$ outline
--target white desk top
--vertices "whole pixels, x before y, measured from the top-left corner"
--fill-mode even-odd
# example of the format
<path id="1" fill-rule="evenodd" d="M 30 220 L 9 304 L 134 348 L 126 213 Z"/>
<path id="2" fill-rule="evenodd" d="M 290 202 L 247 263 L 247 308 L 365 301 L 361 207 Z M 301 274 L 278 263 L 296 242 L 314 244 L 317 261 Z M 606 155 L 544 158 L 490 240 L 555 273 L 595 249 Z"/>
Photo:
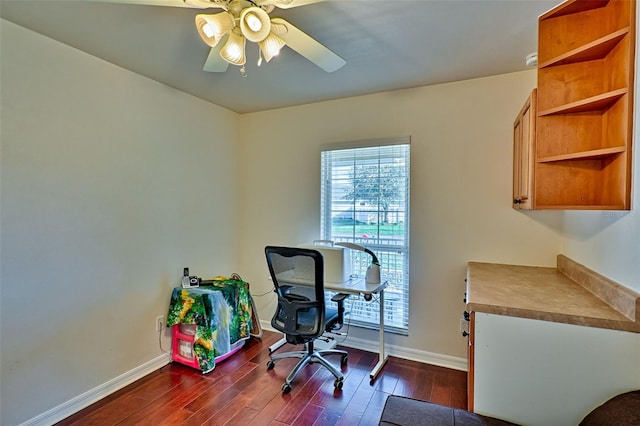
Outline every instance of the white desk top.
<path id="1" fill-rule="evenodd" d="M 337 291 L 341 293 L 356 294 L 370 294 L 379 293 L 387 287 L 388 283 L 386 280 L 381 283 L 373 284 L 366 283 L 364 277 L 357 277 L 343 283 L 337 283 L 325 281 L 324 286 L 325 290 Z M 313 287 L 316 283 L 312 280 L 295 277 L 293 275 L 293 271 L 287 271 L 278 275 L 278 279 L 280 283 Z"/>

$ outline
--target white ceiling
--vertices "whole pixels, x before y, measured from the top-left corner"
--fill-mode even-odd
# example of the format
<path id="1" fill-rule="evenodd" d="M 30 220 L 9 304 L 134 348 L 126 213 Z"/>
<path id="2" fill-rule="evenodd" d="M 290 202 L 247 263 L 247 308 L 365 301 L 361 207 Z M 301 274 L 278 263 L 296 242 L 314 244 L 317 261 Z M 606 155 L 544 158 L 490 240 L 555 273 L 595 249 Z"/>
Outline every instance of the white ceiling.
<path id="1" fill-rule="evenodd" d="M 525 56 L 537 49 L 537 16 L 557 5 L 559 0 L 354 0 L 329 1 L 285 10 L 275 9 L 270 16 L 284 18 L 322 43 L 347 61 L 344 67 L 333 73 L 327 73 L 287 47 L 268 64 L 256 65 L 258 54 L 254 44 L 247 43 L 247 77 L 241 77 L 238 67 L 232 66 L 224 73 L 208 73 L 201 70 L 210 49 L 199 37 L 194 24 L 195 15 L 203 12 L 197 9 L 93 2 L 86 0 L 0 0 L 0 15 L 5 19 L 172 87 L 240 113 L 252 112 L 397 89 L 414 87 L 525 70 Z M 210 9 L 212 14 L 220 9 Z"/>

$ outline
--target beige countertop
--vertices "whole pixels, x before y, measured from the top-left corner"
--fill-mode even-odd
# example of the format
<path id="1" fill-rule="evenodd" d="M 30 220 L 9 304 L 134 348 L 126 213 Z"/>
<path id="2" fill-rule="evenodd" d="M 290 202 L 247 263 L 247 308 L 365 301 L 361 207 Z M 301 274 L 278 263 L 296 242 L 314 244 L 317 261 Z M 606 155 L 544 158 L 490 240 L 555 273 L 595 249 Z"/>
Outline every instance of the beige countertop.
<path id="1" fill-rule="evenodd" d="M 595 278 L 608 281 L 605 277 L 600 276 L 578 264 L 574 264 L 584 269 L 583 275 L 587 274 L 586 285 L 568 277 L 571 276 L 580 278 L 581 274 L 564 273 L 558 268 L 552 268 L 469 262 L 467 270 L 467 307 L 469 311 L 481 312 L 602 328 L 640 332 L 640 296 L 613 282 L 605 283 L 607 292 L 614 295 L 608 302 L 597 296 L 598 291 L 591 291 L 589 286 Z M 574 262 L 563 256 L 563 266 Z M 622 291 L 623 305 L 615 291 Z"/>

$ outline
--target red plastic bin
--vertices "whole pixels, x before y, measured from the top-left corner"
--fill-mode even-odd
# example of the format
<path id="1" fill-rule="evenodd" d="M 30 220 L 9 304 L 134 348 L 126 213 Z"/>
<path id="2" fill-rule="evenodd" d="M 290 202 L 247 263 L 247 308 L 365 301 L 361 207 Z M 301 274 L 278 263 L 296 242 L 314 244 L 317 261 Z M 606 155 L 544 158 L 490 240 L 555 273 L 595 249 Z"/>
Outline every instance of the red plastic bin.
<path id="1" fill-rule="evenodd" d="M 172 360 L 196 369 L 200 369 L 199 363 L 194 351 L 194 345 L 196 328 L 196 324 L 179 324 L 172 326 Z M 231 346 L 231 350 L 227 353 L 214 358 L 215 363 L 220 362 L 233 355 L 244 346 L 245 340 L 240 340 Z"/>
<path id="2" fill-rule="evenodd" d="M 194 351 L 194 347 L 196 324 L 180 324 L 172 326 L 172 360 L 194 368 L 199 369 L 200 367 Z"/>

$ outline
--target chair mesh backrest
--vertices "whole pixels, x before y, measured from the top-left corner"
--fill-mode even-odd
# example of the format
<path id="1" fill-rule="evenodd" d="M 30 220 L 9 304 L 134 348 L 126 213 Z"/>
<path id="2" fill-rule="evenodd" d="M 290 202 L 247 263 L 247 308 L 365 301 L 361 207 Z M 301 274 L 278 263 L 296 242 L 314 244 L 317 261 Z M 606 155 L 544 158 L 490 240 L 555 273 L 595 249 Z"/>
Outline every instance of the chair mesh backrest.
<path id="1" fill-rule="evenodd" d="M 274 328 L 284 333 L 290 343 L 304 343 L 322 334 L 324 326 L 325 314 L 324 283 L 324 264 L 322 254 L 315 250 L 301 248 L 268 246 L 265 251 L 269 271 L 278 297 L 278 305 L 271 322 Z"/>

